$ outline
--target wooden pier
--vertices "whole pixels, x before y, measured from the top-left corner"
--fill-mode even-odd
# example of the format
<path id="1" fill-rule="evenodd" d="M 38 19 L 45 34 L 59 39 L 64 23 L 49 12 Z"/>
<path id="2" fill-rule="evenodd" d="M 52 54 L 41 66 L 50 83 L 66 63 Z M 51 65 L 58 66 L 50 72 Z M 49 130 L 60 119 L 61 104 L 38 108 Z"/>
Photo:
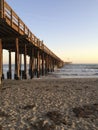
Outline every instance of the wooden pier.
<path id="1" fill-rule="evenodd" d="M 11 61 L 12 61 L 11 57 L 11 53 L 14 52 L 15 52 L 15 71 L 14 78 L 16 79 L 20 79 L 21 76 L 21 74 L 23 79 L 27 79 L 27 57 L 28 55 L 30 60 L 29 63 L 29 70 L 30 78 L 33 78 L 36 72 L 37 77 L 40 77 L 40 75 L 44 75 L 48 73 L 49 71 L 53 71 L 55 66 L 59 67 L 63 66 L 64 62 L 49 49 L 43 42 L 44 41 L 40 41 L 28 28 L 24 23 L 13 10 L 4 0 L 0 0 L 0 83 L 1 85 L 1 80 L 4 79 L 3 68 L 3 49 L 4 49 L 8 50 L 9 54 L 9 69 L 7 73 L 7 77 L 8 79 L 12 79 L 12 74 Z M 24 69 L 22 72 L 21 67 L 21 56 L 24 55 Z"/>

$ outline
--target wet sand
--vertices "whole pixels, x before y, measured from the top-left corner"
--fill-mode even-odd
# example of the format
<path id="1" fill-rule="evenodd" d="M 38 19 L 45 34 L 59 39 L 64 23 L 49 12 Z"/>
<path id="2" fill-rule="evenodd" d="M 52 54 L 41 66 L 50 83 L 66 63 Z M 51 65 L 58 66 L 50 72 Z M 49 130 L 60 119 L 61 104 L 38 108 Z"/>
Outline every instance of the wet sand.
<path id="1" fill-rule="evenodd" d="M 60 79 L 47 77 L 47 78 L 42 79 L 22 80 L 17 81 L 13 80 L 4 80 L 2 85 L 2 89 L 0 91 L 0 130 L 53 130 L 98 130 L 98 79 L 94 78 L 86 79 L 88 78 L 82 79 L 80 78 L 76 79 Z"/>

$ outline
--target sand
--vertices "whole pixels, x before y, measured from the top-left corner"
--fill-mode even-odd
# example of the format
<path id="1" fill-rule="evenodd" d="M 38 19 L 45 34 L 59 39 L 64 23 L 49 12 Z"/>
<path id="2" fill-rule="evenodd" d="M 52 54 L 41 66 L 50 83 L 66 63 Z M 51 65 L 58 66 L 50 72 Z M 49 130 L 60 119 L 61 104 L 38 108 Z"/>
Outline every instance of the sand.
<path id="1" fill-rule="evenodd" d="M 94 78 L 86 79 L 88 78 L 82 79 L 84 78 L 72 79 L 65 79 L 49 78 L 45 78 L 43 79 L 21 80 L 18 81 L 14 80 L 4 80 L 2 85 L 2 89 L 0 91 L 0 130 L 52 130 L 98 130 L 98 79 Z"/>

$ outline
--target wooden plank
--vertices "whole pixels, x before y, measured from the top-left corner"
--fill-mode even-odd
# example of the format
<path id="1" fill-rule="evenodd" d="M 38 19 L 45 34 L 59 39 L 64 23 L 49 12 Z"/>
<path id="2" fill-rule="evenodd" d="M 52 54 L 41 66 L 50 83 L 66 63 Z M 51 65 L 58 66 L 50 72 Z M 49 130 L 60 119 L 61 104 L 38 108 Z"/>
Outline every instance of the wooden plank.
<path id="1" fill-rule="evenodd" d="M 4 8 L 8 8 L 6 9 L 11 10 L 11 7 L 6 3 L 8 2 L 4 1 Z"/>

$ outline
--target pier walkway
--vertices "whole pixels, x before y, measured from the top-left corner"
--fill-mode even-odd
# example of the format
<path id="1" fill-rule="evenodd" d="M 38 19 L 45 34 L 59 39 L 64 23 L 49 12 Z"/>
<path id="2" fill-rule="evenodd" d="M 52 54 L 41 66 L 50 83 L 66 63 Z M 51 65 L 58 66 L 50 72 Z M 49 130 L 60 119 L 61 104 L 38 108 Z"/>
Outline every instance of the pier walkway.
<path id="1" fill-rule="evenodd" d="M 64 62 L 57 56 L 41 41 L 32 33 L 24 23 L 13 10 L 4 0 L 0 0 L 0 83 L 2 78 L 3 79 L 4 79 L 3 68 L 3 49 L 4 49 L 8 50 L 9 54 L 9 65 L 8 63 L 9 69 L 7 73 L 7 77 L 8 79 L 12 79 L 12 75 L 11 60 L 12 62 L 11 56 L 12 58 L 11 53 L 14 52 L 15 52 L 15 71 L 14 78 L 19 80 L 22 74 L 22 78 L 25 79 L 27 78 L 27 56 L 28 56 L 30 60 L 29 65 L 29 70 L 30 78 L 33 78 L 36 73 L 37 78 L 38 77 L 41 75 L 45 75 L 46 74 L 50 71 L 53 71 L 55 66 L 59 67 L 63 66 Z M 24 70 L 21 70 L 21 60 L 22 54 L 24 57 Z"/>

